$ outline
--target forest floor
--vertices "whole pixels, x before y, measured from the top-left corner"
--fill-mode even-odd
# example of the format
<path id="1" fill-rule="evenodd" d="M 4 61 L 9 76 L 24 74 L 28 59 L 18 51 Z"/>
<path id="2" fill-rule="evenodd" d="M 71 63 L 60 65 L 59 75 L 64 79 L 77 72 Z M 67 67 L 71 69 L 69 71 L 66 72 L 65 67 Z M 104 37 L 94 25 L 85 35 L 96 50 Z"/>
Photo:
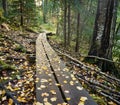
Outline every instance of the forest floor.
<path id="1" fill-rule="evenodd" d="M 61 58 L 66 64 L 66 65 L 69 69 L 69 72 L 73 73 L 80 82 L 82 85 L 89 93 L 98 104 L 99 105 L 119 105 L 120 103 L 120 79 L 118 79 L 114 76 L 108 72 L 106 73 L 101 72 L 101 70 L 95 65 L 84 62 L 83 61 L 84 57 L 79 53 L 76 53 L 72 51 L 69 49 L 66 50 L 62 44 L 63 43 L 59 43 L 59 41 L 57 39 L 51 38 L 56 36 L 48 36 L 49 42 L 54 49 L 54 50 L 58 52 L 58 54 Z"/>
<path id="2" fill-rule="evenodd" d="M 10 31 L 8 32 L 1 32 L 0 35 L 0 105 L 13 105 L 11 104 L 15 102 L 26 103 L 23 105 L 33 105 L 33 104 L 35 101 L 35 73 L 36 69 L 35 60 L 35 43 L 37 36 L 35 33 L 16 31 Z"/>
<path id="3" fill-rule="evenodd" d="M 7 105 L 11 105 L 15 102 L 21 103 L 24 105 L 35 105 L 36 101 L 35 94 L 35 84 L 37 81 L 36 75 L 35 52 L 35 42 L 38 35 L 36 33 L 32 33 L 27 31 L 11 31 L 7 32 L 0 32 L 0 104 Z M 101 74 L 101 72 L 95 71 L 88 71 L 87 72 L 85 68 L 80 68 L 79 65 L 73 62 L 69 59 L 65 57 L 65 56 L 58 53 L 60 56 L 62 60 L 64 60 L 70 71 L 70 72 L 75 74 L 78 78 L 83 87 L 87 89 L 88 90 L 90 94 L 98 104 L 99 105 L 118 105 L 114 103 L 116 101 L 120 102 L 119 101 L 120 95 L 120 90 L 118 87 L 120 86 L 120 82 L 110 78 L 108 78 L 108 76 Z M 49 41 L 52 46 L 56 49 L 60 48 L 64 50 L 64 48 L 53 40 L 50 39 Z M 87 65 L 96 68 L 96 66 L 95 65 L 85 64 Z M 105 97 L 99 94 L 103 94 L 107 97 Z M 79 53 L 76 57 L 80 57 Z M 75 56 L 75 53 L 70 55 Z M 112 98 L 113 100 L 109 99 Z"/>

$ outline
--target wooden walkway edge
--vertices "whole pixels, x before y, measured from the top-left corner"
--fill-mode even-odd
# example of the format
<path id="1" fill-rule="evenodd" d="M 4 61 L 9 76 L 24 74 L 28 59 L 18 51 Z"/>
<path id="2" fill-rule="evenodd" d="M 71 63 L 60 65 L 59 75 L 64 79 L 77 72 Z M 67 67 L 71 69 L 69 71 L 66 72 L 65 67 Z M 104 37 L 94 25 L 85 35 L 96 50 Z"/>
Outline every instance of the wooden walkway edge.
<path id="1" fill-rule="evenodd" d="M 36 84 L 36 96 L 37 102 L 39 102 L 44 105 L 98 105 L 94 101 L 89 95 L 87 91 L 83 89 L 79 82 L 74 76 L 74 75 L 69 73 L 69 71 L 65 66 L 56 53 L 49 44 L 46 38 L 46 34 L 45 33 L 41 33 L 38 37 L 36 41 L 36 77 L 37 75 Z"/>

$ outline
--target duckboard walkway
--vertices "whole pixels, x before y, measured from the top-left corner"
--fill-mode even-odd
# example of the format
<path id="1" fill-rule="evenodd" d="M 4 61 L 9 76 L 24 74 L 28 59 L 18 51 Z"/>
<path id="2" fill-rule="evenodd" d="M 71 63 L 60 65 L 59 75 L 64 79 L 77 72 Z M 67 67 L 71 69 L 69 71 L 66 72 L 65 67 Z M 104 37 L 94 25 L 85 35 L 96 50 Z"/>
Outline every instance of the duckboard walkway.
<path id="1" fill-rule="evenodd" d="M 45 33 L 40 33 L 36 41 L 36 77 L 37 75 L 36 82 L 36 96 L 37 102 L 38 102 L 44 105 L 98 105 L 94 101 L 89 95 L 87 91 L 84 89 L 83 88 L 79 82 L 74 76 L 73 74 L 70 74 L 68 70 L 65 66 L 64 62 L 60 60 L 59 56 L 56 53 L 52 48 L 48 42 Z"/>

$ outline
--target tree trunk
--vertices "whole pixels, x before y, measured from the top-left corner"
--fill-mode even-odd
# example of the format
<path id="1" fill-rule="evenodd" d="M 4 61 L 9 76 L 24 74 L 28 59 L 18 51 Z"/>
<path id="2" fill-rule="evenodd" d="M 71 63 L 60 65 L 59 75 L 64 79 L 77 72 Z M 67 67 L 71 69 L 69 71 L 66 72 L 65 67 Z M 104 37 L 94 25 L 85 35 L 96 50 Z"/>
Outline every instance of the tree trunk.
<path id="1" fill-rule="evenodd" d="M 7 0 L 2 0 L 2 6 L 4 11 L 4 15 L 6 18 L 7 14 Z"/>
<path id="2" fill-rule="evenodd" d="M 43 22 L 46 23 L 47 23 L 46 14 L 47 16 L 47 2 L 49 1 L 45 0 L 42 0 L 42 4 L 43 12 Z"/>
<path id="3" fill-rule="evenodd" d="M 76 41 L 75 52 L 79 52 L 79 38 L 80 34 L 79 36 L 80 32 L 79 34 L 80 26 L 80 13 L 78 13 L 77 18 L 77 29 L 76 36 L 77 34 Z"/>
<path id="4" fill-rule="evenodd" d="M 23 20 L 24 22 L 23 15 L 23 2 L 24 1 L 20 0 L 20 25 L 23 26 Z"/>
<path id="5" fill-rule="evenodd" d="M 98 5 L 96 17 L 94 30 L 93 35 L 93 37 L 90 50 L 89 51 L 88 55 L 92 55 L 108 59 L 112 59 L 112 49 L 113 45 L 112 47 L 113 41 L 113 32 L 111 35 L 111 30 L 113 15 L 114 6 L 115 0 L 98 0 Z M 96 63 L 103 71 L 107 71 L 112 72 L 112 70 L 115 70 L 115 66 L 114 63 L 112 63 L 105 61 L 101 61 L 97 60 L 97 62 L 94 58 L 94 63 Z"/>
<path id="6" fill-rule="evenodd" d="M 71 37 L 70 33 L 71 35 L 71 21 L 70 23 L 71 19 L 71 7 L 69 2 L 68 7 L 68 39 L 67 37 L 68 41 L 67 45 L 70 46 L 70 41 Z"/>
<path id="7" fill-rule="evenodd" d="M 117 35 L 120 28 L 120 22 L 116 28 L 116 30 L 115 34 Z"/>
<path id="8" fill-rule="evenodd" d="M 68 1 L 64 0 L 64 27 L 63 31 L 64 37 L 64 46 L 66 49 L 67 45 L 67 41 L 66 28 L 66 22 L 67 10 L 67 2 Z"/>

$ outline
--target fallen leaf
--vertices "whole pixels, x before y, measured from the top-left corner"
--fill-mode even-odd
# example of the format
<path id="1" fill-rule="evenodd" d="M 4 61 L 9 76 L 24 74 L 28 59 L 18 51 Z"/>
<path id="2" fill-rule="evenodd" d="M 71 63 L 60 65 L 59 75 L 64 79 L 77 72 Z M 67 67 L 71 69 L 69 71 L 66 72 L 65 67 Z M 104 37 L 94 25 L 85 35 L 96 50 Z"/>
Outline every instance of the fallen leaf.
<path id="1" fill-rule="evenodd" d="M 13 101 L 10 97 L 8 104 L 9 105 L 13 105 Z"/>
<path id="2" fill-rule="evenodd" d="M 57 83 L 54 85 L 58 86 L 62 86 L 60 84 Z"/>
<path id="3" fill-rule="evenodd" d="M 51 95 L 56 95 L 56 91 L 55 90 L 51 90 L 49 91 L 53 94 Z"/>
<path id="4" fill-rule="evenodd" d="M 72 81 L 70 81 L 70 85 L 74 85 L 74 82 Z"/>
<path id="5" fill-rule="evenodd" d="M 80 105 L 85 105 L 85 103 L 81 101 L 77 104 Z"/>
<path id="6" fill-rule="evenodd" d="M 111 101 L 107 103 L 109 104 L 107 105 L 117 105 L 113 102 Z"/>
<path id="7" fill-rule="evenodd" d="M 24 99 L 26 98 L 19 97 L 16 99 L 20 102 L 28 102 Z"/>
<path id="8" fill-rule="evenodd" d="M 82 97 L 81 96 L 80 101 L 84 101 L 83 102 L 87 100 L 89 98 L 85 97 Z"/>
<path id="9" fill-rule="evenodd" d="M 62 82 L 67 83 L 67 81 L 65 80 Z"/>
<path id="10" fill-rule="evenodd" d="M 45 83 L 43 82 L 47 82 L 49 81 L 45 79 L 41 79 L 41 82 Z"/>
<path id="11" fill-rule="evenodd" d="M 72 78 L 75 82 L 76 78 L 75 77 Z"/>
<path id="12" fill-rule="evenodd" d="M 4 101 L 8 98 L 5 96 L 3 98 L 2 96 L 2 101 Z"/>
<path id="13" fill-rule="evenodd" d="M 77 86 L 76 88 L 79 90 L 83 90 L 83 87 Z"/>
<path id="14" fill-rule="evenodd" d="M 11 86 L 7 86 L 7 89 L 11 90 L 9 91 L 14 91 L 14 90 Z"/>
<path id="15" fill-rule="evenodd" d="M 67 90 L 63 91 L 66 93 L 69 93 L 69 91 Z"/>
<path id="16" fill-rule="evenodd" d="M 69 97 L 65 99 L 68 101 L 72 99 Z"/>
<path id="17" fill-rule="evenodd" d="M 47 96 L 48 98 L 49 94 L 45 92 L 46 93 L 42 93 L 41 96 L 43 97 Z"/>
<path id="18" fill-rule="evenodd" d="M 43 103 L 38 102 L 37 101 L 35 105 L 43 105 Z"/>
<path id="19" fill-rule="evenodd" d="M 41 69 L 46 70 L 48 69 L 47 66 L 42 66 Z"/>
<path id="20" fill-rule="evenodd" d="M 46 86 L 45 85 L 41 85 L 40 88 L 46 88 Z"/>
<path id="21" fill-rule="evenodd" d="M 56 97 L 52 97 L 50 100 L 53 102 L 57 100 L 57 98 Z"/>
<path id="22" fill-rule="evenodd" d="M 69 69 L 68 68 L 64 68 L 63 71 L 69 71 Z"/>
<path id="23" fill-rule="evenodd" d="M 47 102 L 45 102 L 45 105 L 53 105 L 51 103 Z"/>
<path id="24" fill-rule="evenodd" d="M 48 98 L 44 98 L 43 100 L 44 102 L 48 102 Z"/>

